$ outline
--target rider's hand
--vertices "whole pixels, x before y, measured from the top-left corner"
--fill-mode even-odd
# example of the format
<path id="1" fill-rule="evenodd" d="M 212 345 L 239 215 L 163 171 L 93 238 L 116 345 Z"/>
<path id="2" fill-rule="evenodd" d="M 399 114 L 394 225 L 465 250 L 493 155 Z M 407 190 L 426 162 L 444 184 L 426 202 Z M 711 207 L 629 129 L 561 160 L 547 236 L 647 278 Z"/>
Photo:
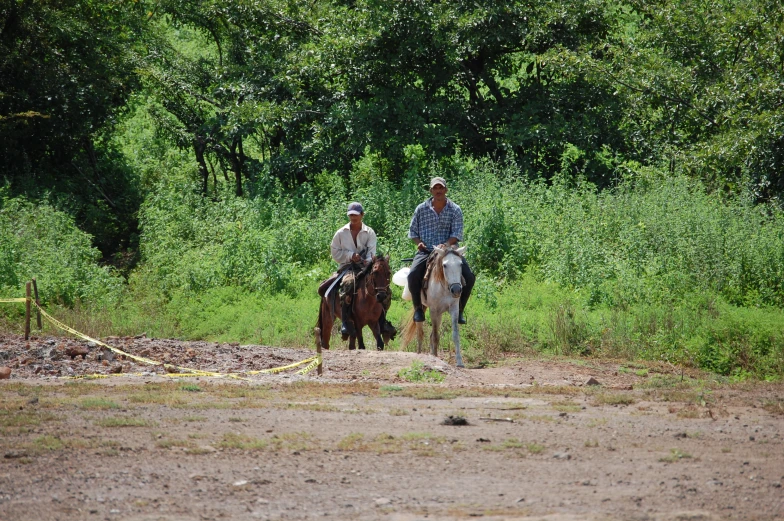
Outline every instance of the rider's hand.
<path id="1" fill-rule="evenodd" d="M 423 241 L 422 243 L 421 240 L 417 246 L 417 249 L 422 252 L 426 252 L 427 250 L 427 248 Z"/>
<path id="2" fill-rule="evenodd" d="M 360 261 L 361 259 L 360 255 L 358 253 L 354 253 L 351 258 L 351 261 L 355 263 Z"/>

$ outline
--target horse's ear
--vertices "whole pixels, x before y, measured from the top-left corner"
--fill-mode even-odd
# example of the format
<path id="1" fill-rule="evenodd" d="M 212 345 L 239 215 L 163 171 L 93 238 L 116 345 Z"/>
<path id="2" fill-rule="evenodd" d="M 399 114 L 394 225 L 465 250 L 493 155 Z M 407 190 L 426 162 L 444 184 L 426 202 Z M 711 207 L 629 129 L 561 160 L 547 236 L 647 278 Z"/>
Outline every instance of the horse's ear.
<path id="1" fill-rule="evenodd" d="M 438 246 L 434 246 L 433 250 L 439 254 L 439 255 L 443 255 L 445 252 L 445 250 L 444 250 Z"/>
<path id="2" fill-rule="evenodd" d="M 390 260 L 390 254 L 387 254 L 385 258 L 385 261 L 388 263 Z"/>
<path id="3" fill-rule="evenodd" d="M 459 248 L 456 250 L 455 250 L 458 255 L 463 256 L 465 251 L 466 251 L 466 246 Z"/>

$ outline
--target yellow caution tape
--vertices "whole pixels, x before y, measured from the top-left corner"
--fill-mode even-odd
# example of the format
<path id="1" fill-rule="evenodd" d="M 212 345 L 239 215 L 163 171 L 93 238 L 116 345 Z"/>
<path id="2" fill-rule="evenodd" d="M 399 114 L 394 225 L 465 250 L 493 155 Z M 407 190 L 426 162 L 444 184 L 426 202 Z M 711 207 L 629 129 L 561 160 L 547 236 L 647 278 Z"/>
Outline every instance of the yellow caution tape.
<path id="1" fill-rule="evenodd" d="M 314 357 L 313 361 L 307 366 L 299 371 L 298 370 L 298 374 L 303 375 L 304 375 L 311 371 L 316 367 L 322 362 L 322 360 L 320 356 L 316 356 L 318 357 Z"/>
<path id="2" fill-rule="evenodd" d="M 8 303 L 21 302 L 25 302 L 29 299 L 22 297 L 24 298 L 6 298 L 0 299 L 0 303 Z"/>
<path id="3" fill-rule="evenodd" d="M 44 311 L 39 304 L 32 302 L 45 318 L 61 329 L 78 337 L 106 348 L 115 353 L 145 364 L 160 366 L 177 372 L 169 372 L 157 375 L 176 378 L 187 377 L 200 377 L 229 378 L 248 381 L 237 373 L 221 373 L 196 369 L 169 364 L 128 353 L 86 335 L 62 323 Z M 316 356 L 281 367 L 243 372 L 248 375 L 263 374 L 272 374 L 280 372 L 308 363 L 310 364 L 297 373 L 303 375 L 309 372 L 321 362 L 321 356 Z M 129 375 L 133 373 L 117 373 L 110 375 L 93 375 L 98 378 Z M 80 377 L 67 377 L 70 378 L 82 378 L 89 377 L 85 375 Z M 27 301 L 24 297 L 21 301 Z"/>
<path id="4" fill-rule="evenodd" d="M 260 370 L 252 371 L 247 371 L 246 374 L 262 374 L 260 373 L 272 374 L 296 367 L 303 364 L 311 362 L 319 357 L 313 357 L 301 361 L 290 364 L 286 366 L 279 367 Z"/>

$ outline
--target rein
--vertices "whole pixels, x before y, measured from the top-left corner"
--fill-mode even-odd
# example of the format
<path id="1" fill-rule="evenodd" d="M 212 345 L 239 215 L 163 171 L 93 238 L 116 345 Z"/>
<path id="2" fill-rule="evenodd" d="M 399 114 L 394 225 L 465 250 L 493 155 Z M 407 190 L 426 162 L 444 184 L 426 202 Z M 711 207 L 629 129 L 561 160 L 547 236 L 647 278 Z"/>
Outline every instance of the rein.
<path id="1" fill-rule="evenodd" d="M 365 282 L 366 288 L 372 288 L 375 294 L 382 290 L 385 292 L 389 292 L 391 278 L 387 282 L 385 286 L 379 286 L 375 285 L 375 279 L 374 274 L 371 267 L 370 271 L 367 277 Z M 373 266 L 376 264 L 374 263 L 369 266 Z M 375 262 L 380 262 L 379 260 Z"/>

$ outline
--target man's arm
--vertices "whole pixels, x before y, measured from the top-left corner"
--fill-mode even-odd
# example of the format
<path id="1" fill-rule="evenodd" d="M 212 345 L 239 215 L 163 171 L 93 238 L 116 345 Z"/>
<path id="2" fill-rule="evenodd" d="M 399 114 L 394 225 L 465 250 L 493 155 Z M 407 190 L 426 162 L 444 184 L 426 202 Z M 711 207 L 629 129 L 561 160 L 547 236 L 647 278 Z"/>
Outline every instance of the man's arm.
<path id="1" fill-rule="evenodd" d="M 421 239 L 417 237 L 411 239 L 419 251 L 423 251 L 423 252 L 427 251 L 427 246 L 420 240 Z"/>
<path id="2" fill-rule="evenodd" d="M 341 230 L 338 230 L 333 237 L 331 245 L 331 255 L 334 261 L 341 265 L 341 266 L 351 261 L 354 254 L 352 251 L 343 248 L 340 240 Z"/>
<path id="3" fill-rule="evenodd" d="M 366 246 L 367 251 L 365 260 L 368 262 L 371 262 L 373 257 L 376 255 L 377 245 L 377 236 L 374 230 L 370 229 L 368 231 L 368 238 Z"/>

